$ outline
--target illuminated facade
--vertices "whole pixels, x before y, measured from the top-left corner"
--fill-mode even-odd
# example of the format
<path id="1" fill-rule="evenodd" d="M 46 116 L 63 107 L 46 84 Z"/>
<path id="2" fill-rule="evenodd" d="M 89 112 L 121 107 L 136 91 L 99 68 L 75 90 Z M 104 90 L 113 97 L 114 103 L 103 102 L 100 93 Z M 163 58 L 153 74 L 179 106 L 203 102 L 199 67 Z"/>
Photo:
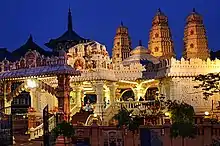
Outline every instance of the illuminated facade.
<path id="1" fill-rule="evenodd" d="M 50 56 L 48 52 L 39 53 L 40 49 L 31 50 L 22 55 L 20 59 L 15 61 L 3 60 L 0 65 L 0 78 L 4 93 L 2 95 L 5 107 L 10 106 L 12 101 L 21 93 L 25 91 L 30 93 L 31 105 L 31 111 L 36 117 L 41 117 L 43 108 L 48 104 L 51 112 L 55 112 L 61 109 L 67 115 L 76 115 L 82 110 L 89 111 L 91 110 L 102 119 L 103 124 L 107 125 L 112 117 L 117 111 L 117 107 L 122 104 L 129 109 L 135 108 L 135 105 L 143 103 L 148 100 L 154 99 L 160 95 L 172 100 L 182 100 L 194 106 L 198 114 L 211 109 L 212 101 L 203 99 L 202 91 L 192 88 L 197 84 L 193 80 L 196 75 L 220 71 L 220 59 L 210 60 L 210 56 L 202 18 L 199 14 L 194 11 L 188 16 L 184 33 L 184 48 L 183 57 L 179 60 L 175 58 L 174 46 L 170 29 L 168 25 L 168 19 L 166 15 L 159 10 L 153 20 L 149 40 L 148 49 L 141 45 L 141 41 L 135 49 L 131 50 L 131 42 L 128 30 L 123 24 L 118 28 L 114 39 L 113 52 L 113 57 L 111 58 L 105 46 L 95 41 L 84 39 L 78 36 L 73 30 L 70 21 L 68 24 L 68 30 L 71 35 L 65 35 L 46 44 L 52 48 L 54 53 L 59 55 Z M 32 132 L 42 132 L 42 125 L 32 129 Z M 83 123 L 88 125 L 93 121 L 90 115 Z M 15 89 L 11 91 L 11 85 L 18 82 L 22 83 Z M 31 36 L 26 44 L 33 44 L 33 40 Z M 62 44 L 67 46 L 63 48 L 69 48 L 67 54 L 62 48 Z M 69 22 L 71 14 L 69 11 Z M 66 39 L 69 43 L 64 43 Z M 42 55 L 47 54 L 47 56 Z"/>

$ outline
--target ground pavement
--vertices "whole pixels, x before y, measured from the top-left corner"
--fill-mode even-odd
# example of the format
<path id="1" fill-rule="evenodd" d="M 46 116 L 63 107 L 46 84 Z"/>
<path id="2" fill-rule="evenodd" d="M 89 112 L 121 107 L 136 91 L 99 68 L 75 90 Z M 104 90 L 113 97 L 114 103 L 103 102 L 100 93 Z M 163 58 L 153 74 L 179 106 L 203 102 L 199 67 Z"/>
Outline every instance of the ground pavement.
<path id="1" fill-rule="evenodd" d="M 17 143 L 13 146 L 43 146 L 43 142 L 41 141 L 31 141 L 27 140 L 29 139 L 29 136 L 27 135 L 15 135 L 15 141 Z"/>

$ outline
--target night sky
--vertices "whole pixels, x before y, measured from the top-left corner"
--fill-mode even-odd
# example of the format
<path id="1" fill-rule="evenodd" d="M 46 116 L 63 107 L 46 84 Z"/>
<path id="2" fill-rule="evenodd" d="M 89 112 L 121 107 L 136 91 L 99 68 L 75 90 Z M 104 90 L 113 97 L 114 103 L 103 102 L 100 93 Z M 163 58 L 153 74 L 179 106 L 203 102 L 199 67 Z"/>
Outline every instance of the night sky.
<path id="1" fill-rule="evenodd" d="M 0 16 L 1 20 L 0 35 L 0 47 L 6 47 L 11 51 L 19 47 L 26 42 L 30 34 L 32 34 L 36 43 L 46 49 L 44 45 L 51 38 L 56 38 L 62 34 L 67 30 L 67 20 L 68 8 L 70 7 L 72 11 L 73 21 L 73 28 L 80 36 L 95 40 L 106 45 L 110 54 L 111 52 L 112 44 L 116 29 L 120 24 L 121 20 L 129 29 L 129 32 L 132 39 L 132 44 L 134 48 L 138 43 L 138 40 L 142 40 L 144 46 L 147 46 L 149 31 L 151 27 L 151 21 L 157 10 L 159 8 L 169 17 L 169 24 L 172 33 L 176 51 L 179 57 L 182 53 L 183 45 L 182 41 L 186 15 L 187 16 L 195 6 L 197 12 L 203 15 L 204 21 L 208 36 L 210 50 L 216 50 L 220 49 L 220 36 L 219 38 L 220 30 L 220 0 L 0 0 Z"/>

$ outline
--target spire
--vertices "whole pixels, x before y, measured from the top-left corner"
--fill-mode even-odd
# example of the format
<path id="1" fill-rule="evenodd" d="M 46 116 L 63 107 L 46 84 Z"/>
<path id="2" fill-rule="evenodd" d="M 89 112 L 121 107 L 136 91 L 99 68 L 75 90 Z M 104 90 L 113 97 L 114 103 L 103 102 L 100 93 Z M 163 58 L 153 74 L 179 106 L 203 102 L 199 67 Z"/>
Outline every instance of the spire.
<path id="1" fill-rule="evenodd" d="M 121 21 L 121 26 L 125 26 L 123 24 L 123 21 Z"/>
<path id="2" fill-rule="evenodd" d="M 142 40 L 139 40 L 139 46 L 142 46 Z"/>
<path id="3" fill-rule="evenodd" d="M 162 9 L 158 8 L 156 15 L 164 15 L 161 10 Z"/>
<path id="4" fill-rule="evenodd" d="M 159 7 L 157 11 L 159 13 L 161 13 L 161 9 Z"/>
<path id="5" fill-rule="evenodd" d="M 68 31 L 72 31 L 72 16 L 70 7 L 69 6 L 68 19 Z"/>
<path id="6" fill-rule="evenodd" d="M 194 14 L 196 11 L 194 7 L 192 11 Z"/>
<path id="7" fill-rule="evenodd" d="M 33 42 L 33 38 L 31 33 L 28 40 L 28 42 Z"/>

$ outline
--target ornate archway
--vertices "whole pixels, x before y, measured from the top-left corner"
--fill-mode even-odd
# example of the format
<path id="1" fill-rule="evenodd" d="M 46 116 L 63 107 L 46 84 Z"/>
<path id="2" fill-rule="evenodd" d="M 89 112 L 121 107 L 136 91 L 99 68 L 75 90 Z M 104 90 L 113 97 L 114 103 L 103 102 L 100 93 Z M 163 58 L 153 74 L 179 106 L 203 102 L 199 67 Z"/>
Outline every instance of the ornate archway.
<path id="1" fill-rule="evenodd" d="M 85 125 L 87 126 L 91 126 L 93 124 L 94 120 L 96 120 L 96 124 L 101 125 L 102 125 L 102 118 L 99 116 L 92 114 L 87 118 Z"/>
<path id="2" fill-rule="evenodd" d="M 32 88 L 31 86 L 35 86 L 33 84 L 36 84 L 36 87 L 33 88 L 38 88 L 46 91 L 50 94 L 55 95 L 55 93 L 56 93 L 54 88 L 47 84 L 42 81 L 34 79 L 32 80 L 27 80 L 25 81 L 14 89 L 15 90 L 11 92 L 7 97 L 7 99 L 8 101 L 17 96 L 24 91 L 28 91 L 27 92 Z M 30 83 L 27 82 L 30 81 Z M 27 87 L 29 86 L 30 86 L 31 87 Z M 31 84 L 32 81 L 32 85 Z M 28 85 L 29 83 L 30 85 Z"/>
<path id="3" fill-rule="evenodd" d="M 121 90 L 121 95 L 120 99 L 122 99 L 124 101 L 129 101 L 127 100 L 131 99 L 135 100 L 135 96 L 133 91 L 130 87 L 129 89 L 125 89 Z"/>
<path id="4" fill-rule="evenodd" d="M 156 99 L 158 91 L 159 91 L 158 87 L 150 87 L 146 90 L 144 98 L 146 100 L 152 100 Z"/>

